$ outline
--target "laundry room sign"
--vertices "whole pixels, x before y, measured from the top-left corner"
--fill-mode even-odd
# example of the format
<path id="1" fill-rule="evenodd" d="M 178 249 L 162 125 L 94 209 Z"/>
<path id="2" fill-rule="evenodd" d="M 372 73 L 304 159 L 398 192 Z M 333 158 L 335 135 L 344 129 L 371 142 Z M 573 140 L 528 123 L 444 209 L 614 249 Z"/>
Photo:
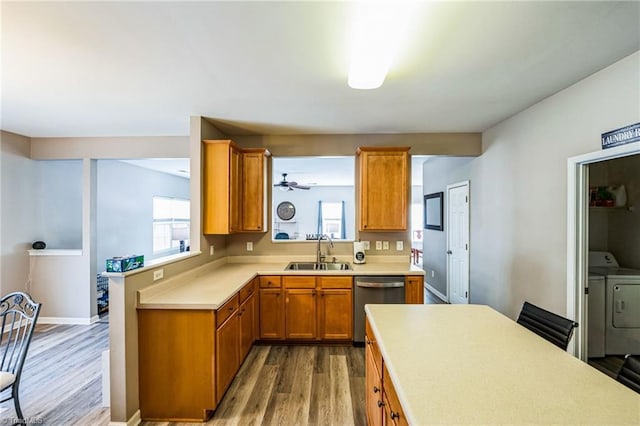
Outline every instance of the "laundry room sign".
<path id="1" fill-rule="evenodd" d="M 601 141 L 602 149 L 610 148 L 638 141 L 640 141 L 640 123 L 637 123 L 604 133 L 601 136 Z"/>

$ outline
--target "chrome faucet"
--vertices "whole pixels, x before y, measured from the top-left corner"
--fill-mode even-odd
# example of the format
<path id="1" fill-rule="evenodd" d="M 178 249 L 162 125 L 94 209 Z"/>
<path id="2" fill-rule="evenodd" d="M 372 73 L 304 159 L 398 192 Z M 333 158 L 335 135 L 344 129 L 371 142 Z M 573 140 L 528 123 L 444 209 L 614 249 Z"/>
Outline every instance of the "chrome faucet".
<path id="1" fill-rule="evenodd" d="M 319 264 L 323 261 L 325 257 L 321 252 L 321 240 L 323 239 L 327 239 L 329 244 L 329 248 L 333 248 L 333 243 L 331 239 L 328 235 L 324 234 L 318 236 L 317 253 L 317 263 Z M 328 250 L 327 253 L 328 255 Z"/>

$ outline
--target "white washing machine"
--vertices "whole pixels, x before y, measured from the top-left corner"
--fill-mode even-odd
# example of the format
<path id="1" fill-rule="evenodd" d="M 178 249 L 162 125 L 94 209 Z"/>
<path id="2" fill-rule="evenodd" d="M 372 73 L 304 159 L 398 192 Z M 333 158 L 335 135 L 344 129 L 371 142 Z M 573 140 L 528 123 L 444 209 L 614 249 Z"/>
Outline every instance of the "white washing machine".
<path id="1" fill-rule="evenodd" d="M 620 267 L 612 253 L 608 252 L 589 252 L 589 274 L 604 276 L 605 288 L 604 295 L 605 327 L 605 355 L 640 354 L 640 270 Z M 590 304 L 597 301 L 590 300 Z M 591 338 L 591 330 L 588 337 Z"/>

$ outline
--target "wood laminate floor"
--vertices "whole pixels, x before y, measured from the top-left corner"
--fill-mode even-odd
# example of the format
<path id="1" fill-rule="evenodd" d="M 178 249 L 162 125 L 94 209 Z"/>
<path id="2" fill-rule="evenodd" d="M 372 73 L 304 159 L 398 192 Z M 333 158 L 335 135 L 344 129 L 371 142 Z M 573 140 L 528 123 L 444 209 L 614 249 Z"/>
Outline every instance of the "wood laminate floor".
<path id="1" fill-rule="evenodd" d="M 108 348 L 108 324 L 102 321 L 88 326 L 76 325 L 37 325 L 24 366 L 20 387 L 20 398 L 23 415 L 33 424 L 58 426 L 65 425 L 109 425 L 109 409 L 101 407 L 102 397 L 101 353 Z M 0 425 L 11 425 L 16 415 L 12 399 L 0 404 Z"/>
<path id="2" fill-rule="evenodd" d="M 252 349 L 213 416 L 205 425 L 366 425 L 364 396 L 365 390 L 364 348 L 348 346 L 276 346 L 256 345 Z M 190 425 L 193 423 L 174 423 L 142 422 L 146 426 Z"/>

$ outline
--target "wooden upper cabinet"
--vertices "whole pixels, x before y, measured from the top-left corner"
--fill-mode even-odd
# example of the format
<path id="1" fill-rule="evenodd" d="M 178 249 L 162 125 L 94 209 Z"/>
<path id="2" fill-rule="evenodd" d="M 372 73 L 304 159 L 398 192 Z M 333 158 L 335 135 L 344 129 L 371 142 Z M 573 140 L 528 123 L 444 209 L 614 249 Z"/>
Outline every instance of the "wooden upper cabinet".
<path id="1" fill-rule="evenodd" d="M 239 187 L 241 170 L 239 168 L 241 160 L 238 149 L 230 140 L 215 140 L 209 141 L 205 140 L 203 147 L 204 166 L 203 171 L 203 202 L 204 206 L 203 229 L 204 234 L 227 234 L 237 231 L 240 221 L 240 210 L 239 201 L 241 196 Z"/>
<path id="2" fill-rule="evenodd" d="M 265 149 L 243 149 L 234 144 L 231 140 L 203 140 L 203 149 L 204 166 L 203 173 L 203 202 L 204 206 L 203 229 L 204 234 L 228 234 L 236 232 L 266 232 L 266 157 L 269 152 Z"/>
<path id="3" fill-rule="evenodd" d="M 266 232 L 267 228 L 266 221 L 267 216 L 266 207 L 266 186 L 267 182 L 266 175 L 266 165 L 267 151 L 264 149 L 245 149 L 242 153 L 242 199 L 240 204 L 242 208 L 241 217 L 242 232 Z"/>
<path id="4" fill-rule="evenodd" d="M 358 223 L 360 231 L 403 231 L 407 229 L 407 213 L 409 186 L 409 147 L 359 147 L 358 152 Z"/>

